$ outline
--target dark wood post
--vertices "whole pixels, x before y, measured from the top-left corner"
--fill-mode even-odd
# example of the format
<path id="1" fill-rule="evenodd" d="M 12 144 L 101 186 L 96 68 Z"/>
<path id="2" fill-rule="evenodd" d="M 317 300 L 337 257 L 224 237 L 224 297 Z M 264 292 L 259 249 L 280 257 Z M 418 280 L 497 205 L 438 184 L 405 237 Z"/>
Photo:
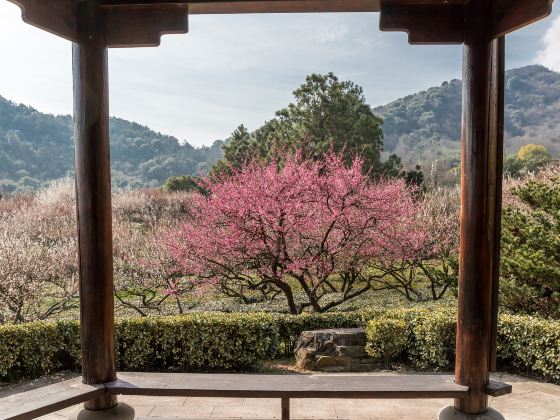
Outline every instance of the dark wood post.
<path id="1" fill-rule="evenodd" d="M 494 373 L 497 369 L 496 365 L 497 351 L 497 332 L 498 316 L 501 240 L 502 194 L 503 166 L 503 152 L 505 96 L 505 37 L 500 37 L 497 41 L 493 42 L 494 54 L 498 63 L 492 67 L 492 97 L 498 103 L 492 107 L 491 112 L 497 113 L 494 133 L 497 138 L 490 143 L 496 149 L 491 151 L 491 155 L 495 160 L 495 164 L 490 164 L 491 175 L 493 174 L 495 182 L 495 209 L 494 216 L 495 220 L 494 229 L 494 244 L 493 273 L 492 322 L 490 362 L 490 371 Z"/>
<path id="2" fill-rule="evenodd" d="M 112 243 L 111 192 L 108 115 L 108 81 L 107 48 L 104 35 L 103 21 L 97 0 L 78 0 L 78 42 L 73 45 L 74 115 L 77 209 L 78 216 L 82 364 L 83 383 L 90 384 L 110 382 L 116 380 L 114 327 L 113 276 Z M 86 402 L 85 408 L 91 410 L 109 409 L 116 405 L 116 397 L 108 396 Z"/>
<path id="3" fill-rule="evenodd" d="M 290 420 L 290 399 L 288 398 L 281 398 L 281 420 Z"/>
<path id="4" fill-rule="evenodd" d="M 463 70 L 463 116 L 462 127 L 461 226 L 458 318 L 456 352 L 456 382 L 470 387 L 468 397 L 455 400 L 455 409 L 467 414 L 479 414 L 488 410 L 488 398 L 484 392 L 489 376 L 493 332 L 495 284 L 500 237 L 499 232 L 503 122 L 503 40 L 491 38 L 490 0 L 474 0 L 467 6 Z"/>

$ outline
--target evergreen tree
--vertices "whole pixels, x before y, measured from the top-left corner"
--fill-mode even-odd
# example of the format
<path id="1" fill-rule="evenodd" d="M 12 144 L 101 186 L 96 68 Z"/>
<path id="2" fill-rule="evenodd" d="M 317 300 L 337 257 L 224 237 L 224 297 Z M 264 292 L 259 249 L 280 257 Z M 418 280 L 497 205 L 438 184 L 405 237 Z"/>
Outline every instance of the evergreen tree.
<path id="1" fill-rule="evenodd" d="M 502 293 L 503 304 L 516 311 L 537 312 L 551 316 L 560 316 L 560 166 L 554 166 L 541 173 L 539 177 L 530 180 L 511 191 L 517 200 L 504 208 L 502 223 Z"/>

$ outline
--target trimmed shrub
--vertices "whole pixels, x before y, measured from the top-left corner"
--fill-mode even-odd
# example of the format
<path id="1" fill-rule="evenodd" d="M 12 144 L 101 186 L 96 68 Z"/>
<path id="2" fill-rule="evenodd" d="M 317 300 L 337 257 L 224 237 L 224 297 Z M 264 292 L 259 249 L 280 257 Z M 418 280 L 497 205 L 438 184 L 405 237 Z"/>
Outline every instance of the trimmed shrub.
<path id="1" fill-rule="evenodd" d="M 424 370 L 447 370 L 453 367 L 455 348 L 456 311 L 455 307 L 433 306 L 423 307 L 392 309 L 387 310 L 383 315 L 373 321 L 374 323 L 383 322 L 393 325 L 402 322 L 406 326 L 400 331 L 401 337 L 398 341 L 402 341 L 406 335 L 406 341 L 399 354 L 403 354 L 409 362 L 419 369 Z M 381 346 L 379 341 L 380 337 L 370 341 L 370 337 L 368 333 L 368 347 L 377 348 Z M 389 330 L 385 335 L 387 340 L 396 338 L 389 336 Z M 368 323 L 367 333 L 371 330 Z"/>
<path id="2" fill-rule="evenodd" d="M 0 326 L 0 377 L 11 380 L 21 377 L 35 377 L 64 368 L 75 368 L 78 364 L 80 347 L 79 334 L 79 327 L 77 322 L 69 321 L 65 322 L 36 322 L 17 325 L 8 325 Z"/>
<path id="3" fill-rule="evenodd" d="M 437 310 L 425 310 L 417 312 L 413 318 L 412 332 L 413 336 L 411 352 L 410 356 L 415 365 L 421 369 L 438 370 L 448 370 L 453 366 L 455 357 L 456 317 L 456 309 L 443 307 Z"/>
<path id="4" fill-rule="evenodd" d="M 170 317 L 121 319 L 116 321 L 116 337 L 117 367 L 121 370 L 151 370 L 174 371 L 215 369 L 236 370 L 251 368 L 263 360 L 271 359 L 278 353 L 278 328 L 273 316 L 264 314 L 227 314 L 193 313 L 185 315 Z M 62 369 L 75 369 L 80 366 L 80 340 L 79 323 L 75 321 L 61 322 L 36 322 L 18 325 L 0 325 L 0 378 L 10 381 L 22 377 L 35 377 Z"/>
<path id="5" fill-rule="evenodd" d="M 503 367 L 512 367 L 514 371 L 556 382 L 560 381 L 560 321 L 524 315 L 514 315 L 501 313 L 499 318 L 497 359 Z M 372 322 L 385 322 L 390 323 L 399 320 L 406 322 L 408 339 L 403 354 L 416 367 L 423 370 L 453 370 L 455 357 L 456 317 L 456 307 L 438 307 L 389 310 Z M 371 321 L 368 325 L 368 347 L 380 346 L 375 336 L 370 331 Z"/>
<path id="6" fill-rule="evenodd" d="M 386 367 L 388 369 L 390 361 L 399 356 L 405 350 L 408 343 L 408 325 L 404 320 L 383 316 L 380 317 L 367 323 L 366 330 L 367 341 L 366 352 L 375 359 L 383 359 Z"/>
<path id="7" fill-rule="evenodd" d="M 499 361 L 504 364 L 508 364 L 521 371 L 554 381 L 560 381 L 560 321 L 543 319 L 531 316 L 502 314 L 498 322 L 498 351 L 497 356 Z"/>
<path id="8" fill-rule="evenodd" d="M 182 371 L 192 369 L 228 369 L 235 370 L 248 368 L 264 360 L 273 358 L 278 352 L 278 327 L 272 315 L 255 313 L 233 314 L 205 313 L 192 313 L 180 316 L 133 319 L 125 319 L 117 321 L 117 366 L 123 370 L 161 370 Z"/>
<path id="9" fill-rule="evenodd" d="M 367 350 L 372 356 L 394 358 L 401 354 L 419 369 L 430 370 L 451 369 L 454 363 L 456 312 L 454 307 L 433 307 L 329 313 L 321 314 L 288 315 L 253 313 L 193 313 L 181 316 L 123 319 L 116 322 L 117 344 L 117 365 L 120 370 L 148 370 L 171 371 L 202 370 L 238 370 L 252 368 L 264 360 L 287 356 L 286 348 L 279 352 L 279 340 L 289 343 L 303 331 L 328 328 L 366 326 L 368 338 Z M 75 321 L 59 321 L 0 326 L 0 379 L 12 380 L 22 377 L 35 377 L 61 369 L 76 369 L 80 364 L 80 343 L 79 324 Z M 498 340 L 498 361 L 504 366 L 549 380 L 560 381 L 560 321 L 550 320 L 524 315 L 501 314 L 499 319 Z"/>

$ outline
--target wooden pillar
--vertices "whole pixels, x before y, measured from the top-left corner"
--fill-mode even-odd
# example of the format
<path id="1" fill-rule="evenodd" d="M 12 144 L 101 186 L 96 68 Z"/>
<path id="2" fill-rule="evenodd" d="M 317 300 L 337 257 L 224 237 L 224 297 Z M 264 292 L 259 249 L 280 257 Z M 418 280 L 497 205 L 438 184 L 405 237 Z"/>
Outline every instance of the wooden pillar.
<path id="1" fill-rule="evenodd" d="M 490 169 L 495 181 L 493 185 L 495 189 L 494 234 L 493 277 L 492 281 L 493 287 L 492 306 L 493 304 L 491 328 L 492 327 L 491 335 L 490 368 L 491 373 L 496 371 L 497 345 L 497 335 L 499 292 L 500 265 L 501 249 L 501 239 L 502 195 L 503 166 L 504 146 L 504 121 L 505 99 L 505 35 L 493 42 L 494 55 L 497 61 L 496 65 L 492 69 L 492 98 L 498 103 L 490 109 L 496 113 L 495 132 L 496 139 L 491 142 L 491 146 L 495 148 L 491 150 L 491 158 L 495 158 L 495 165 L 491 161 Z"/>
<path id="2" fill-rule="evenodd" d="M 74 112 L 76 185 L 79 243 L 80 305 L 83 382 L 89 384 L 105 383 L 116 380 L 114 326 L 111 191 L 108 115 L 108 56 L 102 19 L 97 0 L 83 0 L 78 2 L 78 42 L 73 45 Z M 112 396 L 103 396 L 87 402 L 85 408 L 91 410 L 103 410 L 116 406 L 116 398 Z"/>
<path id="3" fill-rule="evenodd" d="M 503 58 L 504 41 L 491 38 L 490 0 L 472 0 L 467 8 L 463 68 L 462 168 L 461 181 L 461 231 L 459 269 L 459 293 L 456 356 L 456 382 L 471 387 L 467 398 L 455 400 L 455 409 L 467 414 L 479 414 L 488 410 L 488 399 L 484 391 L 489 375 L 495 319 L 494 308 L 495 289 L 500 236 L 499 231 L 500 210 L 503 122 Z"/>

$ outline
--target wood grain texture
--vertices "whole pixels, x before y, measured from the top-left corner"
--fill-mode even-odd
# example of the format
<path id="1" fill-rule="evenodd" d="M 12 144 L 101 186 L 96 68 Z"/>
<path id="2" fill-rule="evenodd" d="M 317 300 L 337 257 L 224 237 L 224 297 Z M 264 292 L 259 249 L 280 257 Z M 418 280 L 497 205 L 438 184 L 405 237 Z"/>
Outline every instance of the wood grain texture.
<path id="1" fill-rule="evenodd" d="M 317 12 L 376 12 L 380 10 L 380 0 L 102 0 L 105 7 L 120 7 L 130 5 L 179 4 L 188 4 L 190 14 L 225 14 L 248 13 L 294 13 Z M 468 0 L 386 0 L 389 4 L 465 4 Z"/>
<path id="2" fill-rule="evenodd" d="M 377 12 L 379 8 L 377 0 L 304 0 L 288 0 L 272 1 L 268 0 L 264 1 L 243 1 L 233 2 L 229 1 L 213 2 L 204 3 L 200 2 L 189 3 L 189 14 L 244 14 L 267 13 L 312 13 L 335 12 Z"/>
<path id="3" fill-rule="evenodd" d="M 184 18 L 182 12 L 177 8 L 177 17 L 153 9 L 149 14 L 142 14 L 137 11 L 138 7 L 174 7 L 189 8 L 189 14 L 285 13 L 330 12 L 376 12 L 382 10 L 382 4 L 392 9 L 393 13 L 387 12 L 382 25 L 383 30 L 402 30 L 410 33 L 410 42 L 414 44 L 453 44 L 462 42 L 458 10 L 469 2 L 467 0 L 100 0 L 99 5 L 106 9 L 121 9 L 121 13 L 111 14 L 110 19 L 128 23 L 122 29 L 117 26 L 108 27 L 107 39 L 116 41 L 109 46 L 153 46 L 158 45 L 157 37 L 162 34 L 171 33 L 185 33 L 187 28 L 176 22 Z M 8 0 L 18 5 L 22 10 L 23 21 L 75 42 L 77 38 L 77 0 Z M 500 36 L 520 28 L 545 17 L 551 13 L 553 0 L 495 0 L 488 14 L 492 18 L 493 36 Z M 146 29 L 145 35 L 139 28 Z M 151 13 L 152 19 L 146 18 Z"/>
<path id="4" fill-rule="evenodd" d="M 457 383 L 468 386 L 469 392 L 466 398 L 456 400 L 455 409 L 468 414 L 480 414 L 487 410 L 488 399 L 484 390 L 488 383 L 491 353 L 492 308 L 495 247 L 500 244 L 496 229 L 498 194 L 498 165 L 500 121 L 503 110 L 497 108 L 503 105 L 497 94 L 503 89 L 503 75 L 500 66 L 498 40 L 492 38 L 489 10 L 491 5 L 490 0 L 472 0 L 467 9 L 466 16 L 465 41 L 463 60 L 463 99 L 461 185 L 461 214 L 458 301 L 458 311 L 455 378 Z"/>
<path id="5" fill-rule="evenodd" d="M 497 37 L 502 36 L 549 16 L 552 11 L 552 5 L 554 0 L 494 0 L 492 13 L 493 17 L 493 31 L 492 35 Z"/>
<path id="6" fill-rule="evenodd" d="M 485 389 L 486 394 L 493 397 L 497 397 L 509 394 L 512 392 L 512 385 L 493 380 L 490 380 Z"/>
<path id="7" fill-rule="evenodd" d="M 281 398 L 363 398 L 367 399 L 378 398 L 460 398 L 466 395 L 468 388 L 454 383 L 453 375 L 402 375 L 384 376 L 344 375 L 287 375 L 233 374 L 185 374 L 163 373 L 119 373 L 117 381 L 107 385 L 109 392 L 128 395 L 183 396 L 214 397 Z"/>
<path id="8" fill-rule="evenodd" d="M 268 375 L 246 374 L 199 374 L 165 373 L 119 373 L 117 381 L 105 384 L 91 385 L 83 384 L 79 378 L 65 381 L 13 395 L 0 399 L 0 419 L 28 419 L 53 412 L 90 399 L 120 394 L 162 396 L 234 397 L 257 398 L 281 398 L 280 406 L 283 418 L 289 418 L 290 397 L 305 398 L 462 398 L 467 395 L 467 388 L 454 383 L 452 375 L 430 374 L 378 376 L 352 375 Z M 500 396 L 511 392 L 511 386 L 497 381 L 490 381 L 484 390 L 488 395 Z"/>
<path id="9" fill-rule="evenodd" d="M 288 398 L 282 398 L 281 401 L 281 419 L 284 420 L 290 420 L 290 399 Z"/>
<path id="10" fill-rule="evenodd" d="M 73 44 L 74 114 L 75 154 L 79 252 L 80 303 L 82 357 L 82 373 L 84 383 L 93 384 L 110 382 L 116 380 L 114 325 L 111 189 L 109 143 L 108 74 L 107 49 L 100 10 L 95 0 L 80 1 L 78 12 L 79 22 L 78 43 Z M 95 409 L 109 408 L 117 403 L 115 399 L 103 397 L 86 403 L 86 408 Z"/>
<path id="11" fill-rule="evenodd" d="M 381 2 L 380 13 L 380 22 L 379 26 L 381 31 L 402 31 L 408 33 L 408 40 L 410 44 L 461 44 L 464 40 L 464 6 L 460 4 L 430 5 L 403 5 L 395 4 L 385 0 Z"/>
<path id="12" fill-rule="evenodd" d="M 51 413 L 86 401 L 105 394 L 106 390 L 104 385 L 87 385 L 82 383 L 81 378 L 76 378 L 20 393 L 0 399 L 0 419 L 5 420 L 27 420 Z"/>
<path id="13" fill-rule="evenodd" d="M 27 23 L 71 41 L 77 41 L 77 6 L 75 0 L 7 0 L 21 7 L 22 13 L 22 20 Z"/>
<path id="14" fill-rule="evenodd" d="M 106 40 L 108 47 L 152 47 L 160 45 L 161 36 L 165 34 L 183 34 L 188 32 L 188 11 L 187 6 L 179 5 L 165 5 L 163 6 L 140 7 L 110 8 L 104 11 L 105 22 Z"/>
<path id="15" fill-rule="evenodd" d="M 489 170 L 491 174 L 490 185 L 491 190 L 490 195 L 495 197 L 494 218 L 494 233 L 492 285 L 492 305 L 491 336 L 489 360 L 490 371 L 494 373 L 497 369 L 497 347 L 499 295 L 501 244 L 502 192 L 503 166 L 504 134 L 505 90 L 505 37 L 501 37 L 492 43 L 492 54 L 497 63 L 492 67 L 491 98 L 493 102 L 490 108 L 491 115 L 490 120 L 496 122 L 490 127 L 493 131 L 489 134 L 495 137 L 490 140 L 491 148 Z"/>

